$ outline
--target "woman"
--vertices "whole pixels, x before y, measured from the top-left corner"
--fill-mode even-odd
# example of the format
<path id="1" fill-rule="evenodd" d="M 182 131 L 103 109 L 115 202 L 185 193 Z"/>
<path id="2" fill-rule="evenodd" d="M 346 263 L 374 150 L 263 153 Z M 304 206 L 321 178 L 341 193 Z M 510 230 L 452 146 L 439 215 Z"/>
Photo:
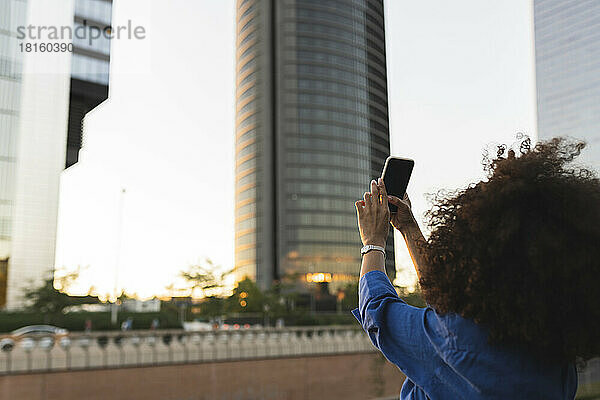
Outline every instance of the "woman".
<path id="1" fill-rule="evenodd" d="M 382 181 L 371 181 L 371 189 L 356 205 L 359 228 L 363 245 L 384 246 L 390 223 L 402 233 L 414 263 L 428 308 L 416 308 L 408 305 L 399 298 L 385 273 L 383 251 L 372 250 L 363 255 L 359 286 L 359 307 L 352 311 L 377 348 L 407 376 L 401 391 L 401 399 L 574 399 L 577 387 L 576 362 L 600 355 L 600 181 L 591 171 L 567 166 L 579 153 L 585 144 L 557 138 L 529 149 L 528 141 L 523 142 L 519 158 L 512 149 L 505 158 L 501 148 L 497 158 L 488 162 L 488 179 L 465 189 L 436 199 L 433 209 L 428 213 L 431 235 L 425 241 L 412 213 L 409 200 L 387 195 Z M 390 216 L 388 202 L 398 206 L 398 212 Z"/>

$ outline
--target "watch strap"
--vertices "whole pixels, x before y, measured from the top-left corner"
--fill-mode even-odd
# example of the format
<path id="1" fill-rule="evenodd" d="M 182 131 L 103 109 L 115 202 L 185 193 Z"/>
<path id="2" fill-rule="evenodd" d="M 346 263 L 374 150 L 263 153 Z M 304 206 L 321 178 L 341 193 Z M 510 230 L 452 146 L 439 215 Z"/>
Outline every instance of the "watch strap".
<path id="1" fill-rule="evenodd" d="M 384 255 L 385 257 L 385 248 L 380 246 L 374 245 L 366 245 L 361 248 L 361 256 L 372 250 L 376 250 L 381 251 Z"/>

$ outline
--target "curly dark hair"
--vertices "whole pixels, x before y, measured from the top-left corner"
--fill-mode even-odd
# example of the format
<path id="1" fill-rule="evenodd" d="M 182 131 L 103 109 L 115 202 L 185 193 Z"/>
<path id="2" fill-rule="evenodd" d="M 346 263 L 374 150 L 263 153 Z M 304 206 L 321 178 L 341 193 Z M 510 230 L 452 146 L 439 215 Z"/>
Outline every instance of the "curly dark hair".
<path id="1" fill-rule="evenodd" d="M 522 141 L 517 157 L 514 150 L 506 151 L 506 146 L 499 146 L 497 157 L 483 159 L 488 175 L 486 180 L 452 193 L 439 193 L 434 200 L 434 206 L 427 214 L 432 234 L 424 245 L 426 249 L 420 282 L 424 297 L 433 308 L 442 313 L 456 313 L 488 328 L 490 342 L 516 347 L 542 358 L 563 362 L 581 361 L 600 355 L 600 224 L 600 182 L 594 171 L 581 167 L 574 167 L 571 163 L 585 146 L 584 142 L 561 138 L 554 138 L 531 147 L 529 138 Z"/>

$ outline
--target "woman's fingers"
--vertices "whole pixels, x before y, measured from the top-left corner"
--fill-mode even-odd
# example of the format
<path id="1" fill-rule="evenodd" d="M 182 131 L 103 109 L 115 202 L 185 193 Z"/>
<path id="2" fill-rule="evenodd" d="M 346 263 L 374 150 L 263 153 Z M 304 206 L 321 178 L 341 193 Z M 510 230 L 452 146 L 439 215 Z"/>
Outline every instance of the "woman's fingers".
<path id="1" fill-rule="evenodd" d="M 363 196 L 363 200 L 365 204 L 365 206 L 369 205 L 371 202 L 371 193 L 369 192 L 365 192 Z"/>
<path id="2" fill-rule="evenodd" d="M 391 204 L 395 205 L 399 205 L 401 201 L 400 200 L 399 198 L 393 195 L 388 195 L 388 200 Z"/>
<path id="3" fill-rule="evenodd" d="M 387 207 L 388 205 L 388 198 L 386 190 L 385 185 L 382 178 L 379 178 L 378 180 L 378 184 L 381 196 L 381 202 L 383 206 Z"/>
<path id="4" fill-rule="evenodd" d="M 410 209 L 412 206 L 410 200 L 407 193 L 405 192 L 403 199 L 403 201 Z"/>
<path id="5" fill-rule="evenodd" d="M 376 181 L 374 180 L 372 180 L 370 185 L 371 189 L 371 195 L 373 198 L 373 200 L 379 200 L 379 188 Z"/>
<path id="6" fill-rule="evenodd" d="M 360 214 L 364 208 L 365 204 L 364 200 L 359 200 L 355 202 L 355 206 L 358 213 Z"/>

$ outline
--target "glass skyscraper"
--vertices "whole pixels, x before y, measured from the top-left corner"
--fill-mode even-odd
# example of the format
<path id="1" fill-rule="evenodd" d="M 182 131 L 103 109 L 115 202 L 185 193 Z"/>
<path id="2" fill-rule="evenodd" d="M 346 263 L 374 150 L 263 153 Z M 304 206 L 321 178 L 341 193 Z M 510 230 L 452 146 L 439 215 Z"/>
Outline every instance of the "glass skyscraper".
<path id="1" fill-rule="evenodd" d="M 93 40 L 73 39 L 73 54 L 66 52 L 23 51 L 20 45 L 47 40 L 43 38 L 19 37 L 19 27 L 33 27 L 94 26 L 103 28 L 111 25 L 112 0 L 76 0 L 70 3 L 59 0 L 0 0 L 0 307 L 15 309 L 24 307 L 23 289 L 37 285 L 52 272 L 54 266 L 60 174 L 67 167 L 76 162 L 81 142 L 81 122 L 85 114 L 106 98 L 108 94 L 109 41 L 102 38 Z"/>
<path id="2" fill-rule="evenodd" d="M 305 282 L 328 282 L 332 290 L 358 278 L 360 265 L 360 242 L 354 204 L 368 188 L 369 180 L 379 176 L 390 148 L 389 136 L 383 0 L 378 0 L 237 0 L 236 180 L 235 197 L 235 273 L 237 281 L 247 275 L 264 288 L 288 273 L 299 273 Z M 386 267 L 392 280 L 395 276 L 393 238 L 391 233 L 388 240 Z"/>
<path id="3" fill-rule="evenodd" d="M 582 162 L 600 169 L 600 6 L 600 2 L 593 0 L 534 0 L 534 9 L 538 124 L 539 138 L 548 138 L 565 135 L 587 140 L 588 146 L 582 154 Z"/>
<path id="4" fill-rule="evenodd" d="M 17 137 L 19 122 L 23 56 L 19 49 L 19 41 L 17 37 L 17 27 L 25 25 L 27 12 L 27 2 L 23 0 L 2 0 L 0 4 L 0 307 L 6 303 L 6 291 L 8 263 L 10 255 L 15 196 L 16 163 L 17 157 Z"/>

